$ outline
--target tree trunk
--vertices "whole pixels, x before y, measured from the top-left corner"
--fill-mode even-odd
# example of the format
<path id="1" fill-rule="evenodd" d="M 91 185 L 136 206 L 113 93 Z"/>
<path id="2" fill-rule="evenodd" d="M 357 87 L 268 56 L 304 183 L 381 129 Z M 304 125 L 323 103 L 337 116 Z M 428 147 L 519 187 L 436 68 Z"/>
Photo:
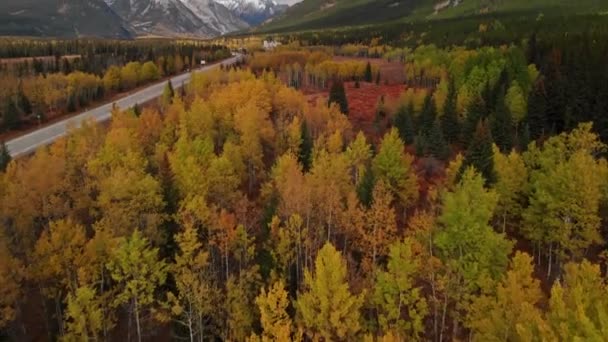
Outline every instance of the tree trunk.
<path id="1" fill-rule="evenodd" d="M 551 241 L 549 248 L 548 265 L 547 278 L 550 278 L 551 274 L 552 266 L 552 250 L 553 244 Z"/>
<path id="2" fill-rule="evenodd" d="M 447 305 L 448 299 L 447 295 L 444 294 L 444 302 L 442 314 L 441 328 L 440 332 L 440 336 L 439 341 L 442 342 L 443 342 L 443 338 L 445 327 L 446 318 L 447 314 Z"/>
<path id="3" fill-rule="evenodd" d="M 55 298 L 55 306 L 56 316 L 58 324 L 59 335 L 62 336 L 64 335 L 63 326 L 63 319 L 62 314 L 61 303 L 59 299 L 57 298 Z"/>
<path id="4" fill-rule="evenodd" d="M 193 316 L 192 303 L 193 302 L 189 301 L 189 306 L 188 321 L 188 325 L 190 338 L 190 342 L 194 342 L 194 335 L 192 318 Z"/>
<path id="5" fill-rule="evenodd" d="M 136 326 L 137 330 L 138 342 L 141 342 L 141 330 L 139 313 L 139 309 L 137 299 L 136 297 L 134 300 L 135 309 L 134 307 L 135 314 Z"/>

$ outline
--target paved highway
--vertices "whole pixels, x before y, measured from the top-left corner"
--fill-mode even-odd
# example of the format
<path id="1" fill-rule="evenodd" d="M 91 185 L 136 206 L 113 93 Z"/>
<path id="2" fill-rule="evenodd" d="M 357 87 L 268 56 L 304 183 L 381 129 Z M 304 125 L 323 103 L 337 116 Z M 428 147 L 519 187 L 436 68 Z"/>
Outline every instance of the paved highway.
<path id="1" fill-rule="evenodd" d="M 108 121 L 111 117 L 111 112 L 113 104 L 122 109 L 130 108 L 137 104 L 141 104 L 158 97 L 160 97 L 167 82 L 161 82 L 145 88 L 111 103 L 100 106 L 77 115 L 8 141 L 6 143 L 8 149 L 12 157 L 14 158 L 34 152 L 38 148 L 50 144 L 67 133 L 70 127 L 79 127 L 83 121 L 92 119 L 98 122 Z M 171 78 L 172 85 L 176 89 L 189 82 L 191 77 L 191 73 L 186 73 L 181 75 Z M 219 67 L 220 63 L 195 70 L 194 72 L 207 72 Z M 225 60 L 221 63 L 226 65 L 233 64 L 241 56 L 236 56 Z"/>

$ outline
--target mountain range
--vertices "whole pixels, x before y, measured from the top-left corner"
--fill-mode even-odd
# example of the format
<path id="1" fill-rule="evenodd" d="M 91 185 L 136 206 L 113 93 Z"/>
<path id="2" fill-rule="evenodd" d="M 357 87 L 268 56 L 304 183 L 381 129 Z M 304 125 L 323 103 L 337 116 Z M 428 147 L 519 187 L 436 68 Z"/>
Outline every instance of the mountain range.
<path id="1" fill-rule="evenodd" d="M 432 0 L 303 0 L 290 7 L 283 13 L 275 17 L 270 21 L 254 29 L 254 31 L 265 33 L 303 31 L 382 23 L 429 22 L 438 19 L 455 19 L 491 14 L 523 14 L 530 16 L 548 15 L 569 16 L 581 14 L 600 14 L 608 13 L 608 1 L 604 0 Z"/>
<path id="2" fill-rule="evenodd" d="M 0 0 L 0 35 L 22 36 L 73 37 L 93 36 L 111 38 L 131 38 L 135 36 L 184 36 L 210 38 L 234 31 L 244 30 L 257 25 L 286 10 L 288 5 L 269 0 Z"/>

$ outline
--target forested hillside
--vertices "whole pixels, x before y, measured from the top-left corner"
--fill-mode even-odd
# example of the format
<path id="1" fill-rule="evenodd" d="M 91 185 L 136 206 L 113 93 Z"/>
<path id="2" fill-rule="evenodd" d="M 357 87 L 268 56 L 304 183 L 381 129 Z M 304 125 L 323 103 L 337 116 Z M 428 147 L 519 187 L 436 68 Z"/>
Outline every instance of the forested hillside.
<path id="1" fill-rule="evenodd" d="M 587 28 L 583 34 L 530 35 L 509 45 L 483 46 L 485 31 L 478 32 L 479 42 L 460 46 L 420 45 L 413 49 L 403 45 L 391 46 L 371 37 L 366 44 L 305 45 L 310 41 L 294 41 L 272 52 L 255 51 L 248 59 L 249 70 L 218 70 L 209 74 L 195 74 L 184 91 L 167 90 L 157 105 L 120 112 L 116 110 L 109 126 L 88 124 L 28 158 L 10 161 L 0 143 L 0 294 L 0 332 L 10 340 L 128 340 L 335 341 L 474 340 L 541 341 L 604 340 L 608 304 L 605 271 L 606 206 L 608 202 L 607 113 L 606 31 Z M 378 90 L 373 117 L 364 116 L 353 95 L 366 90 Z M 402 89 L 396 99 L 388 95 L 394 89 Z"/>
<path id="2" fill-rule="evenodd" d="M 443 1 L 432 0 L 305 0 L 288 9 L 284 14 L 278 16 L 268 23 L 253 31 L 277 33 L 345 27 L 353 27 L 374 24 L 386 24 L 391 21 L 406 22 L 431 22 L 444 19 L 461 19 L 469 17 L 481 17 L 513 15 L 533 20 L 540 16 L 570 16 L 604 13 L 608 10 L 608 4 L 598 0 L 583 0 L 579 1 L 557 0 L 553 1 L 547 0 L 450 0 Z"/>

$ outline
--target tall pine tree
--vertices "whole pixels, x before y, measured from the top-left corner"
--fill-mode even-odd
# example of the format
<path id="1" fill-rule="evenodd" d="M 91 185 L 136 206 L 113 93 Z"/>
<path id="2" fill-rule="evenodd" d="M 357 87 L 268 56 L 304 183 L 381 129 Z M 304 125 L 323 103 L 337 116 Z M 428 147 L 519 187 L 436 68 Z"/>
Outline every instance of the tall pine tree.
<path id="1" fill-rule="evenodd" d="M 332 86 L 330 90 L 329 96 L 328 105 L 335 103 L 339 105 L 340 110 L 343 114 L 348 115 L 349 113 L 348 103 L 343 83 L 338 81 L 335 81 Z"/>
<path id="2" fill-rule="evenodd" d="M 419 116 L 418 123 L 418 128 L 419 134 L 426 135 L 424 136 L 429 136 L 436 118 L 437 116 L 437 109 L 434 101 L 431 94 L 428 94 L 425 98 L 423 106 L 422 111 Z"/>
<path id="3" fill-rule="evenodd" d="M 547 100 L 544 89 L 544 83 L 541 79 L 534 87 L 528 99 L 527 118 L 527 122 L 530 135 L 530 138 L 536 140 L 545 134 L 547 127 Z"/>
<path id="4" fill-rule="evenodd" d="M 493 153 L 492 147 L 493 143 L 492 137 L 486 120 L 481 120 L 478 124 L 475 132 L 469 144 L 461 170 L 461 173 L 470 166 L 474 167 L 476 171 L 480 173 L 484 177 L 486 185 L 492 184 L 496 181 L 496 177 L 494 168 Z"/>
<path id="5" fill-rule="evenodd" d="M 427 153 L 432 156 L 438 159 L 445 160 L 449 155 L 449 149 L 445 140 L 438 120 L 436 120 L 433 125 L 429 135 L 427 139 Z"/>
<path id="6" fill-rule="evenodd" d="M 5 142 L 0 142 L 0 172 L 4 172 L 6 169 L 11 160 L 11 157 Z"/>
<path id="7" fill-rule="evenodd" d="M 504 91 L 497 94 L 496 107 L 491 118 L 491 130 L 494 141 L 503 153 L 507 152 L 512 148 L 513 142 L 513 122 L 509 111 L 505 104 Z"/>
<path id="8" fill-rule="evenodd" d="M 298 160 L 302 166 L 303 170 L 307 172 L 310 170 L 312 159 L 312 155 L 313 143 L 312 138 L 310 134 L 306 120 L 303 120 L 301 127 L 301 144 L 300 144 Z"/>
<path id="9" fill-rule="evenodd" d="M 413 144 L 415 136 L 415 130 L 412 118 L 413 114 L 413 106 L 411 103 L 407 106 L 401 106 L 395 115 L 393 125 L 398 129 L 400 137 L 406 144 Z"/>
<path id="10" fill-rule="evenodd" d="M 367 62 L 364 75 L 364 81 L 370 83 L 372 82 L 373 78 L 372 70 L 370 62 Z"/>
<path id="11" fill-rule="evenodd" d="M 466 111 L 466 118 L 463 126 L 463 130 L 462 134 L 463 142 L 466 146 L 470 143 L 477 128 L 478 124 L 485 116 L 485 105 L 483 100 L 480 96 L 476 96 L 467 108 Z"/>
<path id="12" fill-rule="evenodd" d="M 457 111 L 457 95 L 454 83 L 452 79 L 449 83 L 448 92 L 444 107 L 444 113 L 441 119 L 441 126 L 445 140 L 450 144 L 459 142 L 460 130 L 461 130 L 460 123 Z"/>

